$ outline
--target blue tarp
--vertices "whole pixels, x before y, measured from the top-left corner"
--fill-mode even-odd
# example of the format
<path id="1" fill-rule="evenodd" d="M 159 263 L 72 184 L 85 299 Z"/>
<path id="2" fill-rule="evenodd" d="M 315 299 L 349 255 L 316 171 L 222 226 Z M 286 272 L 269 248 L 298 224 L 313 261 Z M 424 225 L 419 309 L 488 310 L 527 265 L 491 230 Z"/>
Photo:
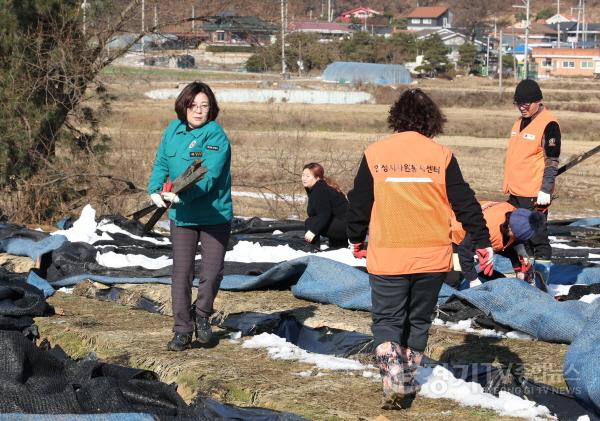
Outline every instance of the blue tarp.
<path id="1" fill-rule="evenodd" d="M 566 356 L 564 373 L 568 384 L 573 388 L 574 395 L 600 409 L 600 349 L 597 345 L 600 340 L 600 301 L 590 304 L 578 301 L 558 302 L 551 296 L 513 277 L 491 281 L 472 289 L 457 291 L 445 285 L 440 292 L 439 301 L 443 302 L 453 295 L 460 297 L 493 317 L 495 321 L 527 333 L 541 340 L 572 343 Z M 342 263 L 312 255 L 280 263 L 259 276 L 230 275 L 225 277 L 221 285 L 222 289 L 239 291 L 255 289 L 291 286 L 292 293 L 297 297 L 318 302 L 335 304 L 341 307 L 351 309 L 370 310 L 371 305 L 370 290 L 367 273 Z M 573 284 L 591 284 L 600 282 L 600 268 L 575 265 L 537 265 L 536 269 L 542 271 L 548 283 Z M 108 284 L 154 282 L 170 284 L 170 278 L 116 278 L 104 276 L 79 275 L 53 282 L 52 285 L 32 271 L 29 276 L 29 282 L 49 293 L 53 287 L 72 285 L 84 279 L 94 279 Z M 9 249 L 18 254 L 37 256 L 44 250 L 48 251 L 59 246 L 66 240 L 56 237 L 49 237 L 37 242 L 29 240 L 17 239 L 23 242 L 17 247 L 9 242 L 0 244 L 0 248 Z M 496 266 L 501 267 L 503 261 L 498 257 Z"/>
<path id="2" fill-rule="evenodd" d="M 27 238 L 8 238 L 0 241 L 0 250 L 10 254 L 21 256 L 28 256 L 34 261 L 42 255 L 58 248 L 67 240 L 65 236 L 61 235 L 51 235 L 37 241 Z"/>

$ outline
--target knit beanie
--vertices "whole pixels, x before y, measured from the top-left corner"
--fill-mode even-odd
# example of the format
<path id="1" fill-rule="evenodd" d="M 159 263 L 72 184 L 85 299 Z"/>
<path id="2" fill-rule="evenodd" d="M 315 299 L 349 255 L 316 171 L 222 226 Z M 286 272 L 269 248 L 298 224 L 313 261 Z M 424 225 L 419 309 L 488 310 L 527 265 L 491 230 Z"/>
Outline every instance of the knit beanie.
<path id="1" fill-rule="evenodd" d="M 523 208 L 519 208 L 512 212 L 509 218 L 509 225 L 515 237 L 519 241 L 525 241 L 531 239 L 541 227 L 544 217 L 541 213 Z"/>
<path id="2" fill-rule="evenodd" d="M 523 79 L 517 86 L 515 90 L 514 99 L 515 103 L 530 103 L 540 101 L 543 97 L 542 92 L 537 82 L 533 80 L 529 79 Z"/>

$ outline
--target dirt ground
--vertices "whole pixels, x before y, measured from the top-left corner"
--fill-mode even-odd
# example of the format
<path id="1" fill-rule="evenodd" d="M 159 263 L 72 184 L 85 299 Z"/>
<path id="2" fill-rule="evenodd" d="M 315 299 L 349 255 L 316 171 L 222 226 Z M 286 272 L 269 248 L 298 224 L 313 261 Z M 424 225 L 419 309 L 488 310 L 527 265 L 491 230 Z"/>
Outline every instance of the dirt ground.
<path id="1" fill-rule="evenodd" d="M 164 382 L 177 382 L 181 394 L 188 401 L 200 393 L 237 405 L 248 406 L 253 405 L 294 412 L 314 420 L 370 420 L 382 416 L 390 420 L 427 419 L 501 420 L 506 418 L 484 409 L 473 407 L 462 407 L 453 401 L 418 397 L 410 409 L 403 411 L 384 411 L 378 407 L 381 391 L 379 381 L 363 377 L 361 372 L 320 370 L 304 363 L 271 359 L 266 350 L 246 349 L 228 339 L 227 332 L 217 330 L 219 344 L 209 348 L 196 348 L 180 353 L 167 352 L 164 345 L 171 338 L 171 316 L 130 309 L 126 306 L 59 292 L 49 300 L 57 309 L 60 315 L 36 319 L 43 337 L 47 337 L 52 344 L 58 344 L 74 357 L 81 357 L 91 352 L 108 361 L 156 371 Z M 558 386 L 564 386 L 561 371 L 566 345 L 516 340 L 483 338 L 433 326 L 427 352 L 433 358 L 453 361 L 516 363 L 523 364 L 527 376 Z M 221 314 L 242 311 L 268 312 L 290 310 L 300 320 L 312 327 L 327 326 L 369 333 L 370 317 L 369 312 L 344 310 L 332 305 L 324 305 L 297 299 L 288 291 L 221 292 L 215 306 Z M 169 286 L 130 285 L 126 287 L 164 304 L 169 303 Z M 362 363 L 372 364 L 371 355 L 358 356 Z M 307 378 L 298 373 L 311 371 Z"/>

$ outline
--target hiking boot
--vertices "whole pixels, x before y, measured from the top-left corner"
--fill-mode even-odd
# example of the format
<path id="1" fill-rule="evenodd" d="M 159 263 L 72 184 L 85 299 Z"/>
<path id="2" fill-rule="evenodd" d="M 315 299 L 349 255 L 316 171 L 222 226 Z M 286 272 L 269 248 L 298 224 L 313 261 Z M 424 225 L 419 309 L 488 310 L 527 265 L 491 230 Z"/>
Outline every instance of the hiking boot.
<path id="1" fill-rule="evenodd" d="M 414 378 L 414 374 L 417 368 L 415 364 L 410 365 L 403 356 L 410 351 L 393 342 L 384 342 L 377 347 L 375 351 L 376 357 L 376 364 L 379 368 L 383 387 L 383 394 L 382 409 L 401 409 L 408 408 L 412 402 L 418 390 Z"/>
<path id="2" fill-rule="evenodd" d="M 167 343 L 167 349 L 171 351 L 182 351 L 186 349 L 191 348 L 192 338 L 192 333 L 178 333 L 176 332 L 171 340 Z"/>
<path id="3" fill-rule="evenodd" d="M 212 331 L 209 319 L 208 317 L 204 317 L 197 315 L 196 317 L 195 330 L 195 334 L 196 338 L 199 343 L 205 344 L 210 342 L 212 338 Z"/>

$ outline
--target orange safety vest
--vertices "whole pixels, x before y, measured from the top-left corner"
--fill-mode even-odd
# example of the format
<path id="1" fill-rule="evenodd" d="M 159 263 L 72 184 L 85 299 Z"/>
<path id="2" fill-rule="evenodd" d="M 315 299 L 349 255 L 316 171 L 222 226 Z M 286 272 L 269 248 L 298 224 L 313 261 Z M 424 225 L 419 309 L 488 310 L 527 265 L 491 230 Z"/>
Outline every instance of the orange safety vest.
<path id="1" fill-rule="evenodd" d="M 545 108 L 520 132 L 521 118 L 517 119 L 512 128 L 507 150 L 504 171 L 504 180 L 503 187 L 504 193 L 509 193 L 516 196 L 527 197 L 536 197 L 541 188 L 545 163 L 544 162 L 543 139 L 545 127 L 551 122 L 558 122 L 556 117 Z"/>
<path id="2" fill-rule="evenodd" d="M 511 236 L 506 244 L 503 243 L 503 236 L 500 227 L 506 221 L 506 213 L 514 211 L 517 208 L 507 202 L 480 201 L 484 218 L 490 234 L 490 240 L 494 251 L 502 251 L 514 243 L 514 238 Z M 466 232 L 462 226 L 462 224 L 453 217 L 452 226 L 452 239 L 453 243 L 458 244 L 464 239 Z"/>
<path id="3" fill-rule="evenodd" d="M 446 272 L 452 268 L 452 251 L 450 235 L 451 209 L 447 196 L 445 182 L 446 170 L 453 153 L 447 148 L 416 132 L 402 132 L 390 136 L 369 146 L 364 153 L 374 182 L 374 199 L 369 227 L 369 245 L 367 251 L 367 269 L 369 273 L 380 275 L 400 275 L 417 273 Z"/>

